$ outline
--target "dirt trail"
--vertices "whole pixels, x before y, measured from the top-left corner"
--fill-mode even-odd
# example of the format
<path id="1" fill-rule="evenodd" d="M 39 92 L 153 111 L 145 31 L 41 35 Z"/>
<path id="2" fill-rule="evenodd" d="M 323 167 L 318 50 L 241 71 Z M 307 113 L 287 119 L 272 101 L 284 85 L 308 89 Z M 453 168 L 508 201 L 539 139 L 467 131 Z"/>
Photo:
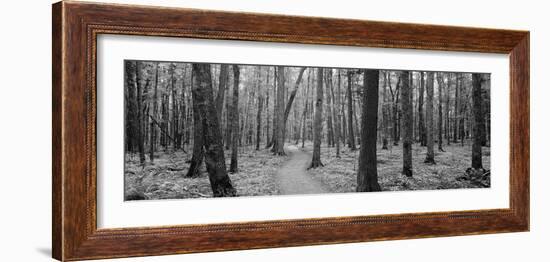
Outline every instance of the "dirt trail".
<path id="1" fill-rule="evenodd" d="M 286 162 L 277 174 L 277 180 L 280 189 L 280 193 L 284 195 L 293 194 L 315 194 L 326 193 L 328 192 L 321 183 L 310 176 L 306 173 L 306 169 L 311 160 L 311 154 L 302 151 L 293 145 L 285 146 L 285 152 L 291 156 L 290 160 Z"/>

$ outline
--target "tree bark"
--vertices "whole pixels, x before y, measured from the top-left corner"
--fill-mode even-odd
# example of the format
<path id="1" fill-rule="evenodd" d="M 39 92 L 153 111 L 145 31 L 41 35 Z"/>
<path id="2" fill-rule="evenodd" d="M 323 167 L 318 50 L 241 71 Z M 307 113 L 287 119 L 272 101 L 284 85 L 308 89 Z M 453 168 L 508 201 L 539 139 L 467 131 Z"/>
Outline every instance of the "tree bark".
<path id="1" fill-rule="evenodd" d="M 353 112 L 354 122 L 353 120 L 354 128 L 354 134 L 359 134 L 360 132 L 360 126 L 359 128 L 360 123 L 359 123 L 357 115 L 358 113 L 358 108 L 361 108 L 360 105 L 356 105 L 359 104 L 359 101 L 353 100 L 353 106 L 354 110 Z M 359 139 L 360 140 L 360 136 L 359 138 L 356 137 L 356 140 Z M 360 143 L 360 141 L 357 141 L 355 142 Z"/>
<path id="2" fill-rule="evenodd" d="M 136 62 L 136 78 L 135 83 L 137 91 L 137 104 L 138 108 L 137 113 L 138 124 L 137 122 L 138 130 L 137 129 L 138 137 L 138 149 L 139 153 L 140 163 L 143 166 L 145 163 L 144 140 L 143 127 L 144 123 L 142 113 L 143 115 L 143 91 L 141 83 L 141 68 L 142 62 Z"/>
<path id="3" fill-rule="evenodd" d="M 377 141 L 378 104 L 379 70 L 364 70 L 364 79 L 362 97 L 363 101 L 362 105 L 361 122 L 361 142 L 359 158 L 359 166 L 357 174 L 357 192 L 364 192 L 381 191 L 381 188 L 378 182 L 376 149 Z"/>
<path id="4" fill-rule="evenodd" d="M 356 150 L 355 139 L 354 129 L 353 124 L 353 116 L 354 118 L 353 109 L 353 102 L 352 83 L 352 79 L 353 75 L 352 71 L 348 70 L 347 75 L 347 82 L 348 108 L 348 146 L 352 151 Z"/>
<path id="5" fill-rule="evenodd" d="M 150 137 L 149 158 L 151 163 L 155 162 L 154 161 L 155 146 L 156 138 L 156 131 L 155 126 L 153 121 L 151 121 L 150 124 Z M 155 63 L 155 68 L 156 74 L 155 72 L 154 93 L 152 101 L 152 103 L 153 115 L 156 116 L 157 112 L 157 98 L 158 88 L 159 62 Z"/>
<path id="6" fill-rule="evenodd" d="M 217 115 L 219 120 L 219 123 L 221 123 L 223 107 L 227 85 L 229 80 L 229 71 L 228 69 L 229 65 L 223 64 L 222 64 L 220 69 L 219 78 L 219 85 L 215 102 L 216 106 Z"/>
<path id="7" fill-rule="evenodd" d="M 136 99 L 135 87 L 134 82 L 136 78 L 134 66 L 135 65 L 133 61 L 124 61 L 124 105 L 125 111 L 124 118 L 124 129 L 126 139 L 124 140 L 125 156 L 130 153 L 135 152 L 135 145 L 137 145 L 137 136 L 135 132 L 138 128 L 134 125 L 137 123 L 136 110 Z"/>
<path id="8" fill-rule="evenodd" d="M 302 130 L 301 141 L 302 139 L 301 147 L 304 148 L 305 146 L 306 135 L 307 125 L 308 104 L 308 103 L 307 99 L 307 97 L 304 105 L 303 120 L 303 126 L 301 132 Z"/>
<path id="9" fill-rule="evenodd" d="M 420 79 L 421 81 L 419 89 L 418 106 L 418 128 L 420 144 L 422 146 L 426 146 L 426 130 L 424 120 L 424 108 L 423 110 L 424 102 L 424 91 L 425 87 L 424 72 L 420 72 Z"/>
<path id="10" fill-rule="evenodd" d="M 383 72 L 384 78 L 384 84 L 382 87 L 382 131 L 383 135 L 382 140 L 382 149 L 387 150 L 388 148 L 388 137 L 389 115 L 387 103 L 387 87 L 389 83 L 388 74 L 385 72 Z"/>
<path id="11" fill-rule="evenodd" d="M 266 147 L 271 148 L 271 152 L 275 153 L 277 148 L 276 145 L 277 137 L 279 133 L 279 127 L 280 125 L 279 118 L 282 118 L 281 107 L 281 103 L 280 99 L 283 99 L 284 93 L 279 83 L 279 73 L 280 75 L 279 69 L 283 68 L 285 67 L 274 67 L 274 74 L 273 78 L 274 86 L 273 84 L 274 90 L 273 95 L 274 99 L 273 108 L 273 122 L 272 135 Z M 282 95 L 279 94 L 279 89 L 281 89 Z M 284 86 L 284 74 L 283 76 L 283 88 Z"/>
<path id="12" fill-rule="evenodd" d="M 310 82 L 311 74 L 311 69 L 308 73 L 306 91 L 303 116 L 304 122 L 303 120 L 302 139 L 302 143 L 301 147 L 303 148 L 305 147 L 306 133 L 308 123 L 309 103 Z"/>
<path id="13" fill-rule="evenodd" d="M 460 78 L 458 83 L 459 85 L 459 106 L 458 110 L 459 116 L 459 125 L 458 129 L 459 137 L 461 141 L 461 146 L 464 146 L 465 132 L 465 114 L 467 103 L 463 101 L 466 100 L 467 102 L 467 99 L 463 99 L 463 96 L 465 96 L 464 83 L 463 76 L 464 78 L 463 74 L 460 74 Z"/>
<path id="14" fill-rule="evenodd" d="M 192 87 L 193 98 L 197 105 L 199 113 L 201 117 L 203 139 L 205 151 L 205 161 L 214 197 L 236 196 L 236 192 L 226 171 L 226 167 L 219 121 L 214 103 L 211 79 L 211 72 L 209 64 L 193 64 L 193 69 L 196 73 L 197 83 Z"/>
<path id="15" fill-rule="evenodd" d="M 239 112 L 238 108 L 239 98 L 239 85 L 240 71 L 238 65 L 233 65 L 233 82 L 234 80 L 233 89 L 233 95 L 231 111 L 232 135 L 231 150 L 232 148 L 231 157 L 230 168 L 229 172 L 234 173 L 238 172 L 238 152 L 240 132 L 239 131 Z"/>
<path id="16" fill-rule="evenodd" d="M 228 150 L 231 148 L 232 142 L 232 122 L 230 121 L 231 115 L 231 108 L 232 104 L 230 99 L 229 98 L 229 92 L 230 92 L 228 87 L 226 87 L 228 93 L 227 95 L 227 99 L 225 99 L 226 115 L 226 120 L 225 127 L 226 125 L 225 132 L 225 140 L 224 138 L 225 144 L 225 149 Z M 229 84 L 229 80 L 228 78 L 228 82 Z"/>
<path id="17" fill-rule="evenodd" d="M 186 177 L 196 177 L 200 175 L 200 169 L 202 165 L 204 158 L 203 128 L 201 116 L 199 109 L 198 101 L 195 99 L 193 99 L 193 104 L 192 108 L 193 112 L 193 148 L 191 162 Z M 192 78 L 192 88 L 196 85 Z"/>
<path id="18" fill-rule="evenodd" d="M 391 81 L 390 84 L 390 90 L 392 95 L 393 109 L 393 146 L 397 146 L 400 140 L 400 115 L 399 108 L 400 88 L 402 80 L 399 76 L 394 91 L 391 91 Z"/>
<path id="19" fill-rule="evenodd" d="M 184 136 L 186 128 L 187 112 L 186 102 L 186 98 L 185 91 L 186 93 L 185 82 L 185 69 L 186 67 L 184 65 L 182 76 L 181 93 L 182 91 L 180 106 L 179 104 L 180 110 L 180 115 L 179 113 L 180 118 L 179 133 L 177 140 L 178 147 L 181 148 L 185 153 L 185 147 Z"/>
<path id="20" fill-rule="evenodd" d="M 194 98 L 192 102 L 193 120 L 193 148 L 191 162 L 186 177 L 196 177 L 200 175 L 200 169 L 204 159 L 204 152 L 203 135 L 202 128 L 203 128 L 201 116 L 199 109 L 198 103 Z M 196 83 L 194 77 L 194 73 L 192 69 L 191 78 L 191 86 L 192 90 Z"/>
<path id="21" fill-rule="evenodd" d="M 164 148 L 165 152 L 169 146 L 168 142 L 166 138 L 166 134 L 169 132 L 167 126 L 168 128 L 168 119 L 169 121 L 167 103 L 168 99 L 169 99 L 167 95 L 163 94 L 161 95 L 160 106 L 161 111 L 160 114 L 161 124 L 159 125 L 160 137 L 160 145 Z"/>
<path id="22" fill-rule="evenodd" d="M 491 100 L 490 99 L 485 97 L 488 97 L 491 95 L 487 93 L 491 90 L 486 86 L 490 83 L 490 79 L 488 75 L 483 74 L 482 77 L 481 92 L 482 116 L 481 133 L 482 131 L 481 140 L 481 146 L 483 147 L 487 146 L 487 142 L 488 138 L 487 137 L 488 131 L 487 127 L 490 126 L 486 123 L 486 116 L 488 111 L 489 113 L 490 111 L 490 103 L 486 103 Z M 490 114 L 487 118 L 489 121 L 490 119 Z"/>
<path id="23" fill-rule="evenodd" d="M 453 143 L 458 143 L 458 118 L 459 98 L 459 91 L 458 74 L 455 74 L 456 79 L 455 82 L 455 90 L 454 117 L 453 136 Z"/>
<path id="24" fill-rule="evenodd" d="M 275 138 L 273 148 L 272 150 L 275 155 L 285 155 L 284 148 L 285 123 L 284 118 L 284 92 L 285 84 L 284 66 L 277 66 L 277 97 L 276 118 L 277 119 L 276 126 L 277 126 L 274 133 Z"/>
<path id="25" fill-rule="evenodd" d="M 316 168 L 320 166 L 324 166 L 321 161 L 320 155 L 321 145 L 322 127 L 323 105 L 323 68 L 317 68 L 317 83 L 316 92 L 317 90 L 315 106 L 316 112 L 315 110 L 314 129 L 314 140 L 312 161 L 309 168 Z"/>
<path id="26" fill-rule="evenodd" d="M 327 139 L 329 148 L 334 146 L 334 132 L 332 102 L 331 92 L 332 86 L 332 70 L 330 69 L 326 69 L 326 75 L 325 73 L 326 79 L 326 84 L 325 84 L 327 92 L 327 101 L 326 105 L 327 111 Z"/>
<path id="27" fill-rule="evenodd" d="M 338 102 L 340 106 L 340 115 L 339 113 L 342 142 L 345 145 L 347 141 L 346 132 L 347 128 L 346 124 L 345 111 L 345 101 L 342 97 L 341 90 L 341 73 L 342 69 L 337 69 L 339 79 L 339 83 L 337 91 L 338 97 Z"/>
<path id="28" fill-rule="evenodd" d="M 447 146 L 451 146 L 451 137 L 452 139 L 451 130 L 450 111 L 450 104 L 451 106 L 450 98 L 451 80 L 451 76 L 449 73 L 446 88 L 446 101 L 445 106 L 446 104 L 445 113 L 445 122 L 446 126 L 445 127 L 445 131 L 447 142 Z"/>
<path id="29" fill-rule="evenodd" d="M 431 164 L 435 164 L 434 151 L 433 146 L 434 148 L 433 133 L 433 85 L 434 81 L 433 76 L 433 72 L 427 72 L 426 87 L 427 96 L 426 111 L 426 126 L 427 148 L 427 154 L 424 163 Z"/>
<path id="30" fill-rule="evenodd" d="M 269 66 L 266 73 L 266 138 L 266 144 L 265 148 L 269 148 L 270 144 L 271 144 L 270 127 L 270 117 L 271 115 L 269 110 L 270 94 L 270 82 L 269 84 L 270 76 L 270 71 Z"/>
<path id="31" fill-rule="evenodd" d="M 243 111 L 244 116 L 244 120 L 239 122 L 241 122 L 242 123 L 239 134 L 239 146 L 245 145 L 249 145 L 251 143 L 252 135 L 251 130 L 252 130 L 250 121 L 249 116 L 250 109 L 252 101 L 254 101 L 254 95 L 255 97 L 254 89 L 250 90 L 249 86 L 247 84 L 244 88 L 244 91 L 246 99 L 245 107 Z"/>
<path id="32" fill-rule="evenodd" d="M 442 105 L 443 101 L 443 89 L 444 81 L 443 76 L 441 72 L 439 72 L 438 74 L 437 72 L 438 92 L 438 150 L 441 152 L 445 152 L 443 148 L 443 109 Z"/>
<path id="33" fill-rule="evenodd" d="M 260 150 L 261 133 L 262 121 L 262 114 L 263 110 L 264 98 L 262 94 L 260 93 L 258 97 L 258 107 L 256 119 L 256 125 L 257 123 L 256 130 L 256 151 Z M 258 72 L 257 77 L 258 77 L 257 82 L 257 88 L 259 91 L 260 87 L 260 78 L 261 76 L 260 71 L 260 67 L 257 67 Z"/>
<path id="34" fill-rule="evenodd" d="M 180 119 L 179 114 L 182 113 L 178 110 L 180 109 L 178 98 L 177 89 L 176 87 L 177 81 L 176 75 L 172 75 L 171 80 L 171 91 L 172 101 L 171 105 L 172 117 L 171 121 L 172 125 L 171 128 L 173 139 L 173 149 L 176 150 L 180 146 L 178 142 L 179 134 L 179 121 Z M 173 71 L 174 69 L 174 74 L 177 68 L 177 64 L 174 64 Z"/>
<path id="35" fill-rule="evenodd" d="M 330 89 L 332 100 L 331 98 L 332 103 L 331 106 L 332 110 L 331 110 L 334 123 L 334 132 L 335 136 L 334 141 L 336 148 L 336 157 L 340 159 L 340 135 L 341 137 L 340 130 L 340 120 L 339 122 L 340 117 L 338 113 L 335 112 L 337 112 L 339 107 L 338 104 L 338 100 L 335 96 L 334 89 L 332 81 L 332 70 L 331 68 L 330 75 Z M 338 83 L 336 84 L 340 85 L 340 77 L 338 73 Z"/>
<path id="36" fill-rule="evenodd" d="M 401 94 L 401 105 L 403 113 L 402 129 L 403 131 L 403 165 L 402 174 L 408 177 L 413 177 L 412 164 L 412 145 L 413 121 L 412 117 L 413 108 L 411 98 L 412 93 L 410 89 L 409 83 L 409 72 L 403 70 L 400 74 L 402 79 Z"/>
<path id="37" fill-rule="evenodd" d="M 482 160 L 482 146 L 484 122 L 483 110 L 482 101 L 482 94 L 481 87 L 485 77 L 481 74 L 475 73 L 472 76 L 472 86 L 473 116 L 474 120 L 473 131 L 472 156 L 472 168 L 477 169 L 483 169 Z"/>

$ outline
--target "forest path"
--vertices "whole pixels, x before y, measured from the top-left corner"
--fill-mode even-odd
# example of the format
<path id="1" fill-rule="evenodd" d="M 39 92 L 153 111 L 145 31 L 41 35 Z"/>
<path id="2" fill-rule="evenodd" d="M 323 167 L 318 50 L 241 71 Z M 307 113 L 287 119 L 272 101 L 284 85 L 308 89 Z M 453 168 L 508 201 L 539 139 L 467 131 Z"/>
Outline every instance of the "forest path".
<path id="1" fill-rule="evenodd" d="M 290 160 L 284 163 L 283 167 L 278 172 L 276 178 L 280 190 L 280 194 L 286 195 L 293 194 L 314 194 L 327 193 L 327 191 L 321 182 L 317 181 L 306 173 L 306 169 L 311 161 L 311 154 L 302 151 L 293 145 L 285 146 L 285 152 L 291 155 Z"/>

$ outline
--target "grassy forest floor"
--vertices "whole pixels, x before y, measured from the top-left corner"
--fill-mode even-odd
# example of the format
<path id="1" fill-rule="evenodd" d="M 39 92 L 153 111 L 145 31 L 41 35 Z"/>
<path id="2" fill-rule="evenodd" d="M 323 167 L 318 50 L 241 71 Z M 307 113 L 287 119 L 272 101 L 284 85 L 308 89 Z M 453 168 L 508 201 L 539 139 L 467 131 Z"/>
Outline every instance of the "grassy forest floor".
<path id="1" fill-rule="evenodd" d="M 149 162 L 143 169 L 139 164 L 139 159 L 137 155 L 127 156 L 125 172 L 125 200 L 130 196 L 140 196 L 146 199 L 176 199 L 191 198 L 212 197 L 212 192 L 206 170 L 203 163 L 200 176 L 193 178 L 185 177 L 190 164 L 191 152 L 187 153 L 179 151 L 173 153 L 157 152 L 153 166 Z M 240 149 L 238 160 L 239 166 L 239 172 L 229 175 L 237 191 L 239 196 L 251 196 L 280 195 L 275 176 L 278 169 L 289 157 L 274 157 L 268 148 L 257 151 L 251 146 Z M 230 160 L 230 151 L 225 149 L 227 169 L 229 168 Z"/>
<path id="2" fill-rule="evenodd" d="M 377 150 L 378 180 L 383 191 L 427 190 L 442 189 L 475 188 L 484 187 L 473 183 L 469 180 L 461 179 L 464 175 L 467 168 L 471 166 L 471 145 L 467 144 L 463 146 L 459 144 L 444 145 L 445 152 L 439 152 L 436 144 L 434 149 L 436 165 L 424 164 L 427 149 L 416 143 L 412 146 L 413 178 L 408 178 L 401 174 L 402 168 L 402 146 L 388 146 L 389 150 L 382 150 L 380 145 Z M 323 182 L 333 193 L 354 192 L 356 184 L 359 150 L 352 151 L 342 145 L 340 158 L 336 158 L 336 147 L 329 148 L 324 145 L 321 150 L 321 157 L 324 167 L 308 170 L 310 175 Z M 483 168 L 490 170 L 490 147 L 483 147 Z M 312 152 L 312 144 L 307 142 L 304 151 Z"/>
<path id="3" fill-rule="evenodd" d="M 379 183 L 384 191 L 423 190 L 465 188 L 476 188 L 481 186 L 466 179 L 460 179 L 471 164 L 471 146 L 466 143 L 463 147 L 459 144 L 444 145 L 445 152 L 439 152 L 435 146 L 435 155 L 436 165 L 423 164 L 426 153 L 426 148 L 414 143 L 413 148 L 413 178 L 407 178 L 401 174 L 402 164 L 402 146 L 394 146 L 387 150 L 377 149 Z M 191 152 L 185 153 L 180 150 L 176 152 L 156 152 L 154 164 L 147 163 L 143 169 L 139 164 L 139 159 L 137 155 L 126 155 L 125 180 L 125 199 L 174 199 L 212 197 L 212 192 L 206 171 L 203 164 L 201 175 L 194 178 L 185 177 L 191 157 Z M 275 195 L 283 194 L 288 191 L 282 186 L 278 172 L 300 154 L 294 153 L 284 157 L 274 157 L 268 148 L 256 151 L 250 146 L 241 148 L 239 154 L 239 173 L 229 174 L 239 196 L 252 196 Z M 341 150 L 341 158 L 336 158 L 336 148 L 323 145 L 321 151 L 321 157 L 324 167 L 306 170 L 304 165 L 299 165 L 297 172 L 303 172 L 317 182 L 326 190 L 333 193 L 355 192 L 359 150 L 353 151 L 342 145 Z M 483 165 L 485 169 L 490 169 L 490 147 L 483 147 Z M 310 157 L 312 149 L 312 143 L 307 143 L 303 150 L 299 144 L 298 148 Z M 226 150 L 226 163 L 229 168 L 230 152 Z"/>

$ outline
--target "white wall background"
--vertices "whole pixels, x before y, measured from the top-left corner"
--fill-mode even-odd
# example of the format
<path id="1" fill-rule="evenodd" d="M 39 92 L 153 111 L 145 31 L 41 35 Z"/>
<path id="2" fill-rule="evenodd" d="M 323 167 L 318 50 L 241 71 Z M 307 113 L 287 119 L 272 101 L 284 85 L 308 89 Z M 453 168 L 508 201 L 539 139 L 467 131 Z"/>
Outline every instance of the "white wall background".
<path id="1" fill-rule="evenodd" d="M 308 0 L 266 0 L 262 1 L 242 0 L 223 1 L 219 0 L 183 1 L 103 0 L 109 2 L 148 4 L 226 10 L 394 21 L 531 30 L 531 40 L 531 233 L 522 233 L 349 244 L 307 247 L 285 248 L 129 259 L 123 261 L 252 261 L 308 261 L 312 260 L 323 261 L 362 259 L 376 261 L 548 261 L 550 256 L 545 249 L 550 241 L 550 213 L 547 202 L 550 197 L 550 190 L 545 190 L 550 183 L 547 166 L 550 128 L 546 115 L 550 110 L 550 91 L 543 81 L 549 67 L 550 30 L 546 25 L 548 21 L 545 1 L 525 0 L 520 2 L 467 0 L 448 2 L 421 0 L 414 1 L 396 0 L 370 2 L 355 0 L 322 1 Z M 2 210 L 0 217 L 0 261 L 48 261 L 51 253 L 51 123 L 51 1 L 6 1 L 0 10 L 0 23 L 2 38 L 0 46 L 0 206 Z"/>

